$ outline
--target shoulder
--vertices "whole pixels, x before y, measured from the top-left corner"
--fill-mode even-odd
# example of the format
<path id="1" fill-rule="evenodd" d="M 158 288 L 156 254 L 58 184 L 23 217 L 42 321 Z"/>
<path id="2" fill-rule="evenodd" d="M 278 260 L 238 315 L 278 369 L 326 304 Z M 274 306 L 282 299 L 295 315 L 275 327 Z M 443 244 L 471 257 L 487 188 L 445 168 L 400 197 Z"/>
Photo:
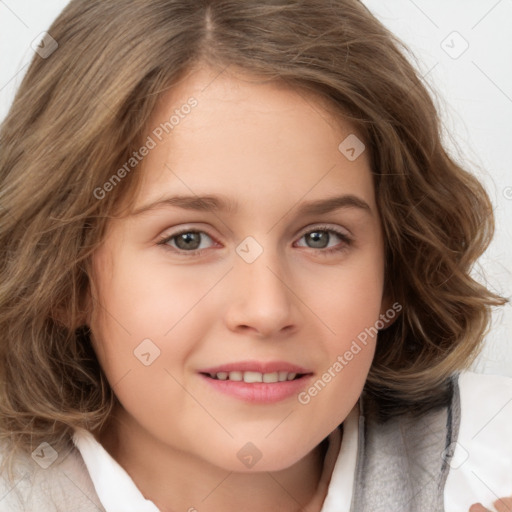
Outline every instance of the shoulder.
<path id="1" fill-rule="evenodd" d="M 13 458 L 12 473 L 8 473 L 7 466 L 3 466 L 0 475 L 0 512 L 26 512 L 39 510 L 47 512 L 56 512 L 73 510 L 79 512 L 93 512 L 104 511 L 97 497 L 85 465 L 78 451 L 73 446 L 57 451 L 48 443 L 42 443 L 30 454 L 18 451 Z M 6 443 L 0 443 L 0 465 L 4 463 L 7 452 L 7 447 Z"/>

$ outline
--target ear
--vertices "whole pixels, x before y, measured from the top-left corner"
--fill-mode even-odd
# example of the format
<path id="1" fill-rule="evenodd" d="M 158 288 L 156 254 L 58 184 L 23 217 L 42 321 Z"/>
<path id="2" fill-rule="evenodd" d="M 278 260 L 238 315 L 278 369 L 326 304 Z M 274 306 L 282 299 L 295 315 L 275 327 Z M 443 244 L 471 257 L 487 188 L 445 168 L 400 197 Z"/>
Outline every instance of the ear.
<path id="1" fill-rule="evenodd" d="M 398 301 L 394 300 L 394 297 L 388 292 L 384 292 L 382 299 L 380 311 L 379 320 L 385 325 L 379 331 L 385 330 L 391 326 L 397 319 L 399 317 L 403 307 Z"/>

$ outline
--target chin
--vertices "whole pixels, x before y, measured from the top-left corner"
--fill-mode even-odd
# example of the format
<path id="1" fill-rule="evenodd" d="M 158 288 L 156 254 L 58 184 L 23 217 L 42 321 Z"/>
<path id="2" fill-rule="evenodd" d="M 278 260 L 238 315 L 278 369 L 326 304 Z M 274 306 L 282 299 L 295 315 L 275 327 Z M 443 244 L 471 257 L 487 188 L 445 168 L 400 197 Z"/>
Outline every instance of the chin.
<path id="1" fill-rule="evenodd" d="M 237 447 L 224 450 L 218 457 L 213 457 L 210 462 L 227 471 L 231 471 L 240 473 L 261 472 L 273 472 L 285 470 L 300 462 L 309 452 L 307 450 L 302 453 L 298 451 L 296 444 L 284 447 L 281 442 L 276 446 L 267 441 L 264 446 L 263 440 L 259 446 L 257 441 L 253 443 L 249 441 L 244 443 L 238 442 Z"/>

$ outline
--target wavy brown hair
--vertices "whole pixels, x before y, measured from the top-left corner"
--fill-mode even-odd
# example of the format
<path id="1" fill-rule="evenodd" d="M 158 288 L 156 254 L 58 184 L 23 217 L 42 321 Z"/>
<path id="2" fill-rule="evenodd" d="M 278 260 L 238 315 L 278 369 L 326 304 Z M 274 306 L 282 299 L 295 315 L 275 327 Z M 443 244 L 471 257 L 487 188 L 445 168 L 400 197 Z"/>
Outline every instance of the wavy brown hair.
<path id="1" fill-rule="evenodd" d="M 60 47 L 46 59 L 35 55 L 0 131 L 0 435 L 12 447 L 30 452 L 44 440 L 57 447 L 69 442 L 74 427 L 96 430 L 105 425 L 116 399 L 91 348 L 88 326 L 83 325 L 85 297 L 90 286 L 90 257 L 103 239 L 107 220 L 136 193 L 141 175 L 137 168 L 99 201 L 94 194 L 143 143 L 149 118 L 161 96 L 193 69 L 208 64 L 221 72 L 230 66 L 326 101 L 332 113 L 354 124 L 369 150 L 379 211 L 385 236 L 385 291 L 404 307 L 395 323 L 379 333 L 376 354 L 364 390 L 398 413 L 415 404 L 434 404 L 443 394 L 450 376 L 472 364 L 490 324 L 491 307 L 507 302 L 470 277 L 471 266 L 489 245 L 494 229 L 493 210 L 488 195 L 477 179 L 453 160 L 441 143 L 442 127 L 429 90 L 410 61 L 408 49 L 356 0 L 72 0 L 48 30 Z"/>

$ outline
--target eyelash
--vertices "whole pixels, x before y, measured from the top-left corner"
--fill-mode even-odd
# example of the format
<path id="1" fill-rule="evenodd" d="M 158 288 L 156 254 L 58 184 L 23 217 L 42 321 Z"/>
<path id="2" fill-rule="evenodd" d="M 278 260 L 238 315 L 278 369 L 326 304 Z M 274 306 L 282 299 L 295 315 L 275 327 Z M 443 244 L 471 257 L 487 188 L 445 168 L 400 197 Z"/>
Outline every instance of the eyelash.
<path id="1" fill-rule="evenodd" d="M 305 236 L 314 232 L 325 232 L 334 233 L 343 241 L 343 245 L 341 247 L 326 249 L 318 249 L 318 250 L 322 256 L 328 256 L 335 253 L 339 253 L 348 249 L 354 240 L 345 233 L 326 226 L 318 226 L 309 230 L 301 235 L 299 239 L 303 238 Z M 206 234 L 210 239 L 215 240 L 214 238 L 204 231 L 191 229 L 189 228 L 161 238 L 157 245 L 162 246 L 164 250 L 169 250 L 176 254 L 182 255 L 193 256 L 200 254 L 207 249 L 200 249 L 188 251 L 171 247 L 167 243 L 173 239 L 183 234 L 190 233 L 195 233 Z"/>

